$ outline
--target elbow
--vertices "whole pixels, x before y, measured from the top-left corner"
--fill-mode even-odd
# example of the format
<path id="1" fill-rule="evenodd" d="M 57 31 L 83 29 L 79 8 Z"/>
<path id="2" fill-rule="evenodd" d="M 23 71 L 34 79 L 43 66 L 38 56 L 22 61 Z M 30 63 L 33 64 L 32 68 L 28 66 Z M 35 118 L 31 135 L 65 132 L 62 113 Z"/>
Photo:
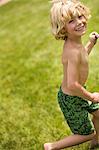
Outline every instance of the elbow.
<path id="1" fill-rule="evenodd" d="M 75 82 L 73 82 L 73 83 L 68 85 L 68 86 L 69 91 L 73 91 L 72 92 L 79 88 L 79 83 Z"/>

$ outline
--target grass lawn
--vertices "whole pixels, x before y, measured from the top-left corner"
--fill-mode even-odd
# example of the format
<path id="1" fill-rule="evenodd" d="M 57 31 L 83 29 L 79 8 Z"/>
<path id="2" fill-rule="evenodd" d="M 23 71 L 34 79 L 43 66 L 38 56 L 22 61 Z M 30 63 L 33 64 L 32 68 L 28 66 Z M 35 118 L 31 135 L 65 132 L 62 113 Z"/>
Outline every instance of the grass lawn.
<path id="1" fill-rule="evenodd" d="M 62 66 L 60 61 L 63 41 L 56 41 L 51 34 L 49 17 L 50 3 L 45 0 L 13 0 L 0 8 L 0 150 L 43 150 L 43 143 L 59 139 L 65 136 L 70 135 L 70 131 L 57 104 L 57 92 L 61 83 L 62 77 Z M 97 43 L 92 52 L 89 59 L 91 68 L 87 84 L 89 90 L 93 92 L 94 91 L 99 91 L 99 51 L 99 43 Z M 82 38 L 85 44 L 88 38 L 88 34 L 93 31 L 99 32 L 99 10 L 98 8 L 99 4 L 99 0 L 89 1 L 91 0 L 81 0 L 85 3 L 91 8 L 92 16 L 93 16 L 89 22 L 87 34 Z M 86 150 L 89 143 L 87 143 L 72 148 L 68 148 L 68 150 Z"/>

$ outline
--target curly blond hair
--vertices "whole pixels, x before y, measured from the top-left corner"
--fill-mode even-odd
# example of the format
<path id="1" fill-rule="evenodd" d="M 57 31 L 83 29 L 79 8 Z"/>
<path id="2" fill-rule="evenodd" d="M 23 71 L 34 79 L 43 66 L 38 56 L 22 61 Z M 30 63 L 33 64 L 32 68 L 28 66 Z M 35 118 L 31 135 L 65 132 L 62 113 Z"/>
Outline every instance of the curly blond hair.
<path id="1" fill-rule="evenodd" d="M 83 15 L 85 17 L 86 21 L 87 23 L 87 21 L 90 17 L 91 16 L 90 13 L 89 9 L 87 7 L 77 0 L 52 0 L 52 5 L 50 13 L 51 23 L 52 28 L 52 32 L 56 39 L 60 39 L 65 40 L 67 39 L 66 30 L 64 29 L 66 24 L 66 21 L 68 21 L 72 19 L 74 17 L 78 15 L 81 16 L 79 15 Z"/>

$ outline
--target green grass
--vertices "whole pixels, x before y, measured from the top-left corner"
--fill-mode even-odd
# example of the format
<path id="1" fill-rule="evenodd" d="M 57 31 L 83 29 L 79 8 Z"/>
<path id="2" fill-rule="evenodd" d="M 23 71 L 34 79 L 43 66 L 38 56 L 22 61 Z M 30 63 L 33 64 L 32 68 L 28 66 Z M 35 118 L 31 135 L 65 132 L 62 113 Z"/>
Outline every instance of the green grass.
<path id="1" fill-rule="evenodd" d="M 64 120 L 63 116 L 58 106 L 57 101 L 57 92 L 61 83 L 62 77 L 62 67 L 60 59 L 62 50 L 63 41 L 56 41 L 51 34 L 50 27 L 49 15 L 50 5 L 48 1 L 44 0 L 13 0 L 13 1 L 4 6 L 0 7 L 0 150 L 43 150 L 43 143 L 59 139 L 65 136 L 70 135 L 70 131 Z M 90 65 L 91 69 L 88 80 L 87 85 L 90 91 L 99 91 L 99 60 L 98 62 L 99 54 L 98 42 L 90 56 Z M 99 22 L 98 8 L 99 4 L 98 0 L 90 1 L 83 0 L 91 9 L 93 16 L 89 23 L 88 30 L 87 34 L 83 38 L 84 43 L 87 41 L 89 33 L 94 30 L 99 32 L 98 26 Z M 86 150 L 88 143 L 77 146 L 73 148 L 69 148 L 69 150 Z"/>

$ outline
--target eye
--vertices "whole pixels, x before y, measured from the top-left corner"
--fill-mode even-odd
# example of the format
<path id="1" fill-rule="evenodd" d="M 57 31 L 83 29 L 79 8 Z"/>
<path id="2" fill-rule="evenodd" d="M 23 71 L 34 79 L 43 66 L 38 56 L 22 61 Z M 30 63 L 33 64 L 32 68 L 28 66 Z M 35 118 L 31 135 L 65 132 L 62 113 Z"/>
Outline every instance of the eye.
<path id="1" fill-rule="evenodd" d="M 74 21 L 74 20 L 73 19 L 68 22 L 71 23 Z"/>
<path id="2" fill-rule="evenodd" d="M 78 16 L 78 18 L 80 19 L 84 16 L 82 15 Z"/>

